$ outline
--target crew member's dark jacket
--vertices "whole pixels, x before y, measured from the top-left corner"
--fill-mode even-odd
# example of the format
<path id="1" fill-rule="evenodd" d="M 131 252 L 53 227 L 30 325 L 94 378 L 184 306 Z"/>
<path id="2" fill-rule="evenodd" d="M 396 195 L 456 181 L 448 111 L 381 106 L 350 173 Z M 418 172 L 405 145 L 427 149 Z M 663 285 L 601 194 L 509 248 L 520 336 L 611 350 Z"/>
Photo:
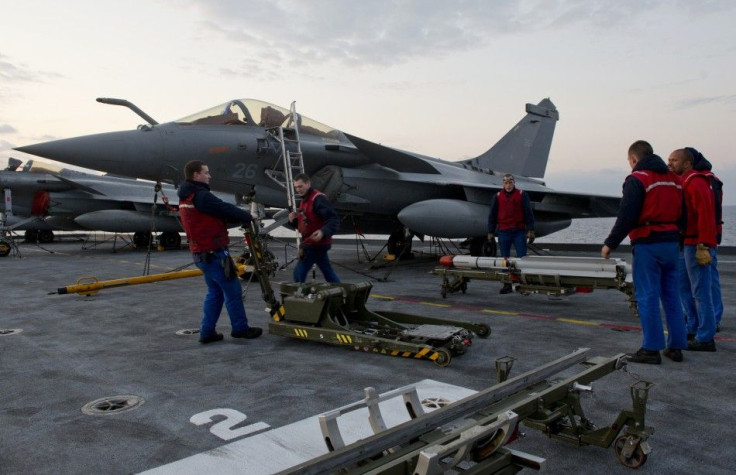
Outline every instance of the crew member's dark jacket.
<path id="1" fill-rule="evenodd" d="M 198 253 L 226 248 L 229 243 L 228 224 L 232 225 L 237 224 L 248 225 L 252 219 L 250 213 L 234 205 L 223 201 L 210 192 L 209 186 L 205 183 L 186 180 L 179 188 L 177 193 L 180 199 L 179 208 L 179 214 L 189 242 L 190 251 Z"/>
<path id="2" fill-rule="evenodd" d="M 325 195 L 311 186 L 303 197 L 299 207 L 298 216 L 296 220 L 290 221 L 290 224 L 299 230 L 303 240 L 303 245 L 308 246 L 312 246 L 327 245 L 331 244 L 331 237 L 338 231 L 340 223 L 339 215 L 329 203 Z M 324 235 L 323 239 L 318 242 L 313 242 L 307 238 L 316 230 L 321 230 Z"/>
<path id="3" fill-rule="evenodd" d="M 493 198 L 488 218 L 488 231 L 495 234 L 498 231 L 534 230 L 534 218 L 528 194 L 516 188 L 509 192 L 504 189 L 498 192 Z"/>
<path id="4" fill-rule="evenodd" d="M 670 185 L 673 181 L 680 187 L 679 180 L 669 169 L 667 165 L 659 156 L 653 154 L 643 158 L 635 165 L 631 175 L 626 178 L 623 185 L 623 195 L 615 223 L 609 235 L 603 244 L 614 250 L 627 235 L 638 228 L 643 227 L 646 232 L 635 232 L 631 244 L 640 244 L 679 241 L 682 224 L 683 206 L 682 192 L 667 194 L 671 199 L 674 195 L 675 200 L 666 200 L 665 191 L 671 192 L 674 186 Z M 649 192 L 643 183 L 647 180 L 642 180 L 637 177 L 637 172 L 650 172 L 650 181 L 657 181 L 651 179 L 651 173 L 658 174 L 658 179 L 664 184 L 670 186 L 650 186 Z M 646 217 L 653 218 L 651 222 L 646 221 Z"/>

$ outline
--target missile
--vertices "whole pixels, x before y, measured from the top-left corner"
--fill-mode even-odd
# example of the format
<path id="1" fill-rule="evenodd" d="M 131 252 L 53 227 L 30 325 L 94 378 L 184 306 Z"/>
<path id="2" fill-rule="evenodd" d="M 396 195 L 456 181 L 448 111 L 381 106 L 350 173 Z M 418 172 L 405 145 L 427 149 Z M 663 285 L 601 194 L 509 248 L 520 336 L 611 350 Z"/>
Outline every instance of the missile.
<path id="1" fill-rule="evenodd" d="M 507 258 L 479 257 L 464 255 L 453 256 L 447 255 L 440 258 L 440 264 L 446 267 L 453 267 L 461 269 L 494 270 L 507 270 L 512 273 L 517 273 L 533 275 L 549 275 L 574 277 L 605 278 L 615 279 L 623 273 L 627 281 L 631 281 L 631 268 L 623 259 L 557 256 L 528 256 L 521 258 Z"/>

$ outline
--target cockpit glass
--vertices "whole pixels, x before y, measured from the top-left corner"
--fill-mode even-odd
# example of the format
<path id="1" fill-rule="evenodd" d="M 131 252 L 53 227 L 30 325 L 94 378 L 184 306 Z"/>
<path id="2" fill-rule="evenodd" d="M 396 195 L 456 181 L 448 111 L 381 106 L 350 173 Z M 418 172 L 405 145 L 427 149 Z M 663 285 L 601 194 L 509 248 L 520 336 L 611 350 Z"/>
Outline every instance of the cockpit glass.
<path id="1" fill-rule="evenodd" d="M 173 121 L 180 124 L 201 125 L 250 125 L 268 128 L 281 126 L 285 128 L 293 128 L 292 116 L 289 110 L 266 102 L 252 99 L 240 99 L 231 101 L 183 118 Z M 329 141 L 340 142 L 342 134 L 338 130 L 299 114 L 300 120 L 298 133 L 316 136 Z"/>

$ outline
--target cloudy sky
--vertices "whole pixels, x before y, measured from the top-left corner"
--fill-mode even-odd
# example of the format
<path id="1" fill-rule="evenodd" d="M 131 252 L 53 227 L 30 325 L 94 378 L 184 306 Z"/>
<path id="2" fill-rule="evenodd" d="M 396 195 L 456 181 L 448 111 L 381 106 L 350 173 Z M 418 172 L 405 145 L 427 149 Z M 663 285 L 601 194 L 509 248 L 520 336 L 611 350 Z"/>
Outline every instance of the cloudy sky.
<path id="1" fill-rule="evenodd" d="M 299 112 L 334 127 L 383 144 L 449 160 L 469 159 L 485 151 L 524 115 L 524 104 L 550 97 L 560 114 L 546 175 L 547 184 L 558 189 L 616 195 L 627 172 L 626 149 L 635 139 L 647 139 L 665 159 L 673 149 L 691 145 L 703 151 L 725 183 L 725 203 L 736 205 L 736 153 L 736 2 L 728 0 L 519 0 L 287 0 L 71 1 L 0 0 L 0 166 L 8 157 L 31 158 L 11 148 L 53 139 L 133 128 L 143 121 L 128 109 L 95 103 L 97 97 L 127 98 L 160 122 L 176 119 L 235 98 L 255 98 L 286 106 L 295 101 Z"/>

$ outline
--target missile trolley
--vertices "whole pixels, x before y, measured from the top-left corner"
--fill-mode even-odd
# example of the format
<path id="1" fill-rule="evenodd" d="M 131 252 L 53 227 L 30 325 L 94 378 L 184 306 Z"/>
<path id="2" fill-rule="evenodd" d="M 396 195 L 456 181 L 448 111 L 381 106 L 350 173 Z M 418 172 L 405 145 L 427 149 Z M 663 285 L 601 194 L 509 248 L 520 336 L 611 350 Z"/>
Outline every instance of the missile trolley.
<path id="1" fill-rule="evenodd" d="M 629 387 L 632 404 L 630 408 L 622 410 L 610 425 L 598 427 L 586 416 L 582 403 L 582 394 L 593 391 L 593 382 L 617 370 L 626 370 L 626 357 L 622 353 L 611 357 L 589 356 L 590 348 L 580 348 L 565 356 L 515 377 L 509 377 L 514 358 L 508 356 L 496 360 L 497 384 L 430 412 L 425 412 L 415 387 L 408 386 L 380 395 L 372 388 L 366 388 L 364 400 L 318 415 L 323 440 L 329 452 L 283 471 L 277 475 L 297 473 L 307 475 L 347 473 L 381 475 L 436 475 L 450 473 L 479 474 L 512 474 L 527 468 L 538 470 L 544 467 L 545 459 L 513 448 L 513 442 L 520 437 L 521 426 L 541 432 L 549 438 L 577 446 L 612 447 L 617 461 L 626 467 L 636 469 L 644 464 L 652 450 L 648 440 L 655 430 L 646 425 L 646 404 L 652 383 L 640 379 Z M 368 421 L 373 434 L 347 445 L 337 420 L 347 413 L 368 408 Z M 388 428 L 381 413 L 380 402 L 401 397 L 410 420 Z M 569 369 L 579 364 L 583 367 L 570 376 Z"/>
<path id="2" fill-rule="evenodd" d="M 314 284 L 282 283 L 280 287 L 280 301 L 275 295 L 268 276 L 274 274 L 274 266 L 270 261 L 268 251 L 264 249 L 256 224 L 252 222 L 244 234 L 250 251 L 241 260 L 253 266 L 272 320 L 269 324 L 269 332 L 277 335 L 352 348 L 356 350 L 398 357 L 429 360 L 440 366 L 448 366 L 453 356 L 465 354 L 475 335 L 485 339 L 492 332 L 487 324 L 460 321 L 387 311 L 373 312 L 364 307 L 373 285 L 369 282 L 355 283 L 318 283 Z"/>
<path id="3" fill-rule="evenodd" d="M 552 296 L 563 296 L 579 293 L 589 293 L 596 289 L 616 289 L 627 295 L 632 313 L 638 316 L 630 265 L 622 259 L 581 257 L 551 256 L 528 256 L 521 258 L 478 257 L 463 255 L 445 255 L 440 258 L 441 266 L 434 269 L 433 273 L 442 277 L 440 293 L 444 299 L 448 293 L 466 292 L 469 281 L 473 279 L 495 281 L 514 285 L 517 292 L 525 295 L 540 293 Z"/>

